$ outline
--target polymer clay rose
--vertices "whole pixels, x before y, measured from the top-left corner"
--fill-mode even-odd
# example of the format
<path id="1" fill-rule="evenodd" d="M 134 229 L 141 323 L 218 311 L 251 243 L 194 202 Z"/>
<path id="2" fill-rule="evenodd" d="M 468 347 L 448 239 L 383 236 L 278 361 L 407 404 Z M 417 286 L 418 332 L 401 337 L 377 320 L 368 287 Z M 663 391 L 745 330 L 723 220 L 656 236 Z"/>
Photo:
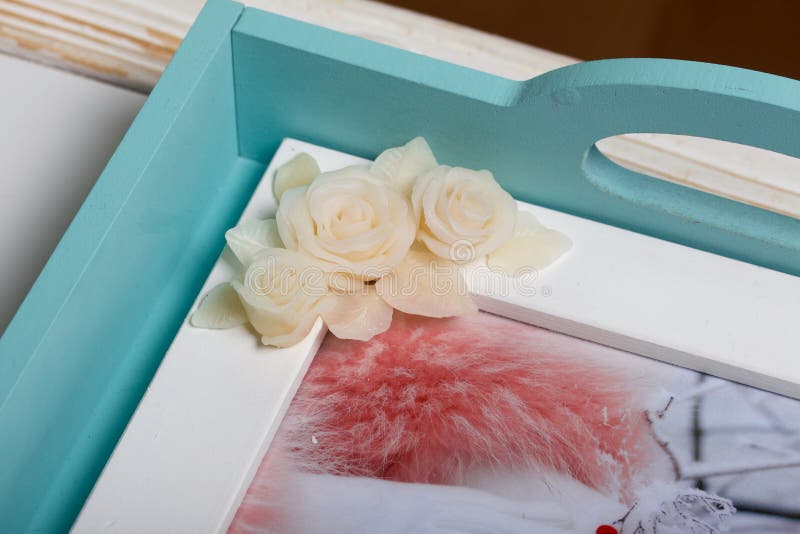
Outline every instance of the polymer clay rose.
<path id="1" fill-rule="evenodd" d="M 261 336 L 263 344 L 283 347 L 292 345 L 303 339 L 310 331 L 318 317 L 330 307 L 329 302 L 326 298 L 328 290 L 322 271 L 318 269 L 303 255 L 294 251 L 277 248 L 269 248 L 258 254 L 247 268 L 242 281 L 234 280 L 230 283 L 240 300 L 248 321 Z"/>
<path id="2" fill-rule="evenodd" d="M 457 167 L 451 167 L 442 165 L 419 177 L 413 189 L 411 198 L 415 214 L 420 222 L 418 238 L 434 255 L 461 263 L 465 263 L 492 252 L 508 241 L 513 235 L 517 208 L 514 199 L 499 186 L 490 172 L 485 170 L 478 171 Z"/>
<path id="3" fill-rule="evenodd" d="M 377 278 L 404 258 L 415 238 L 416 221 L 408 200 L 400 193 L 372 174 L 367 166 L 353 166 L 319 175 L 307 186 L 291 188 L 282 194 L 276 218 L 280 237 L 287 248 L 303 253 L 316 260 L 325 271 L 349 272 L 354 276 L 369 279 Z"/>
<path id="4" fill-rule="evenodd" d="M 394 310 L 432 317 L 450 317 L 476 312 L 464 275 L 464 264 L 483 258 L 491 268 L 512 275 L 546 267 L 571 247 L 571 241 L 560 232 L 543 226 L 529 211 L 519 211 L 515 201 L 499 186 L 490 172 L 439 165 L 426 141 L 420 136 L 401 146 L 384 150 L 373 163 L 322 173 L 314 158 L 302 152 L 276 170 L 272 191 L 279 202 L 276 219 L 248 220 L 226 232 L 227 245 L 242 265 L 243 273 L 233 281 L 216 286 L 205 296 L 189 321 L 196 327 L 219 329 L 250 323 L 265 344 L 285 348 L 305 338 L 320 317 L 332 334 L 345 339 L 367 340 L 389 328 Z"/>

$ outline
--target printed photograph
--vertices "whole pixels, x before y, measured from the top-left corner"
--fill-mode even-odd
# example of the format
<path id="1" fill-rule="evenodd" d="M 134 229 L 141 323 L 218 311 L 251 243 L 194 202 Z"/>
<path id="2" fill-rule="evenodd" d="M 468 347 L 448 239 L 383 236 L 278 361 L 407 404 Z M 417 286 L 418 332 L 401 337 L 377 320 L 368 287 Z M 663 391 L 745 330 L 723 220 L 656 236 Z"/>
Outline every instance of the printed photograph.
<path id="1" fill-rule="evenodd" d="M 390 329 L 366 342 L 339 339 L 329 334 L 314 360 L 231 525 L 230 533 L 508 533 L 687 534 L 800 532 L 800 402 L 483 312 L 444 320 L 396 313 Z"/>

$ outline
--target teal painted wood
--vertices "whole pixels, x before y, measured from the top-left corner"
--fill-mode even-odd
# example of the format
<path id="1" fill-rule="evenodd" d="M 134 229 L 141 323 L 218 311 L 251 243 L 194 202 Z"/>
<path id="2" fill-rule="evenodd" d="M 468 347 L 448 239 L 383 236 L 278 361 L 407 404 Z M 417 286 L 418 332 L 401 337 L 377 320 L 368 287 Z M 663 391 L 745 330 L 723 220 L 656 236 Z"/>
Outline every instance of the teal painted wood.
<path id="1" fill-rule="evenodd" d="M 67 531 L 145 389 L 181 321 L 224 243 L 220 230 L 234 223 L 264 167 L 239 157 L 236 134 L 229 33 L 242 9 L 237 3 L 212 2 L 200 18 L 135 121 L 0 342 L 0 533 Z"/>
<path id="2" fill-rule="evenodd" d="M 368 157 L 419 134 L 427 137 L 444 161 L 489 169 L 518 198 L 790 273 L 800 275 L 800 221 L 632 173 L 607 161 L 592 145 L 602 137 L 631 132 L 681 133 L 737 141 L 800 157 L 800 82 L 739 69 L 687 62 L 637 59 L 594 62 L 568 67 L 525 82 L 507 80 L 241 6 L 227 0 L 211 0 L 202 13 L 0 342 L 0 531 L 64 531 L 75 516 L 223 244 L 223 233 L 237 218 L 263 168 L 283 137 L 291 136 Z"/>
<path id="3" fill-rule="evenodd" d="M 368 157 L 417 135 L 424 135 L 445 162 L 492 170 L 503 186 L 519 199 L 796 275 L 800 274 L 800 220 L 794 219 L 628 171 L 607 160 L 593 147 L 596 141 L 614 135 L 637 132 L 685 134 L 748 144 L 800 157 L 800 82 L 744 69 L 692 62 L 649 59 L 621 59 L 577 64 L 522 82 L 507 80 L 260 11 L 247 9 L 234 30 L 239 136 L 243 154 L 256 159 L 266 159 L 286 135 Z"/>

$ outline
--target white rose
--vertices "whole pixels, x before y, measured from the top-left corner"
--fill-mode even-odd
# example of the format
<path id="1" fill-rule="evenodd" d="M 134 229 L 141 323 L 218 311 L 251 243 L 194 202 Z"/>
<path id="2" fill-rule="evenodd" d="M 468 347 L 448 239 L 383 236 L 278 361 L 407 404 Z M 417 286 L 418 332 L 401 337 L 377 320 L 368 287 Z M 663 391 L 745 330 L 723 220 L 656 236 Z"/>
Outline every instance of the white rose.
<path id="1" fill-rule="evenodd" d="M 317 318 L 331 305 L 326 297 L 328 292 L 323 271 L 311 263 L 301 253 L 279 248 L 270 248 L 257 255 L 245 273 L 243 281 L 233 280 L 231 285 L 238 295 L 249 322 L 262 336 L 262 342 L 266 345 L 285 347 L 293 345 L 300 341 L 309 333 Z"/>
<path id="2" fill-rule="evenodd" d="M 384 181 L 373 176 L 365 166 L 354 166 L 337 171 L 320 174 L 309 186 L 289 189 L 282 195 L 276 219 L 281 239 L 287 248 L 302 252 L 319 261 L 329 271 L 347 270 L 360 277 L 375 278 L 401 261 L 415 239 L 416 221 L 408 201 L 403 195 L 387 186 Z"/>
<path id="3" fill-rule="evenodd" d="M 437 256 L 459 262 L 467 262 L 492 252 L 509 240 L 513 234 L 517 210 L 516 204 L 512 197 L 501 188 L 489 171 L 476 171 L 458 167 L 440 166 L 418 178 L 412 192 L 412 202 L 414 211 L 420 222 L 418 238 Z"/>

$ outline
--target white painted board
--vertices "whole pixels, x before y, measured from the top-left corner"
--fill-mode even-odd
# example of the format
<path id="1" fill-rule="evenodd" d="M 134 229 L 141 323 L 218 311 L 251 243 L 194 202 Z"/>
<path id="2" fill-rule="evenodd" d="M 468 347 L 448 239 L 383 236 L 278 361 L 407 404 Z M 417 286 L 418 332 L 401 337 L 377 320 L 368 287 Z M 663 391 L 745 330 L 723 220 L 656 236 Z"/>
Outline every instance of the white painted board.
<path id="1" fill-rule="evenodd" d="M 145 100 L 143 95 L 65 72 L 0 54 L 0 251 L 0 330 L 2 334 L 69 224 L 81 205 Z"/>
<path id="2" fill-rule="evenodd" d="M 523 295 L 520 291 L 486 295 L 490 278 L 466 277 L 482 309 L 581 337 L 776 391 L 800 398 L 800 329 L 796 328 L 797 306 L 800 301 L 799 278 L 530 205 L 523 204 L 546 225 L 566 233 L 574 242 L 573 249 L 526 287 L 536 293 Z M 223 532 L 232 518 L 325 332 L 321 324 L 298 346 L 281 350 L 262 347 L 253 333 L 244 327 L 223 331 L 197 329 L 183 325 L 74 526 L 73 532 Z M 322 170 L 332 170 L 364 160 L 288 139 L 279 148 L 241 219 L 265 218 L 276 208 L 270 185 L 275 168 L 303 150 L 316 157 Z M 224 252 L 198 297 L 231 277 L 232 270 Z"/>

